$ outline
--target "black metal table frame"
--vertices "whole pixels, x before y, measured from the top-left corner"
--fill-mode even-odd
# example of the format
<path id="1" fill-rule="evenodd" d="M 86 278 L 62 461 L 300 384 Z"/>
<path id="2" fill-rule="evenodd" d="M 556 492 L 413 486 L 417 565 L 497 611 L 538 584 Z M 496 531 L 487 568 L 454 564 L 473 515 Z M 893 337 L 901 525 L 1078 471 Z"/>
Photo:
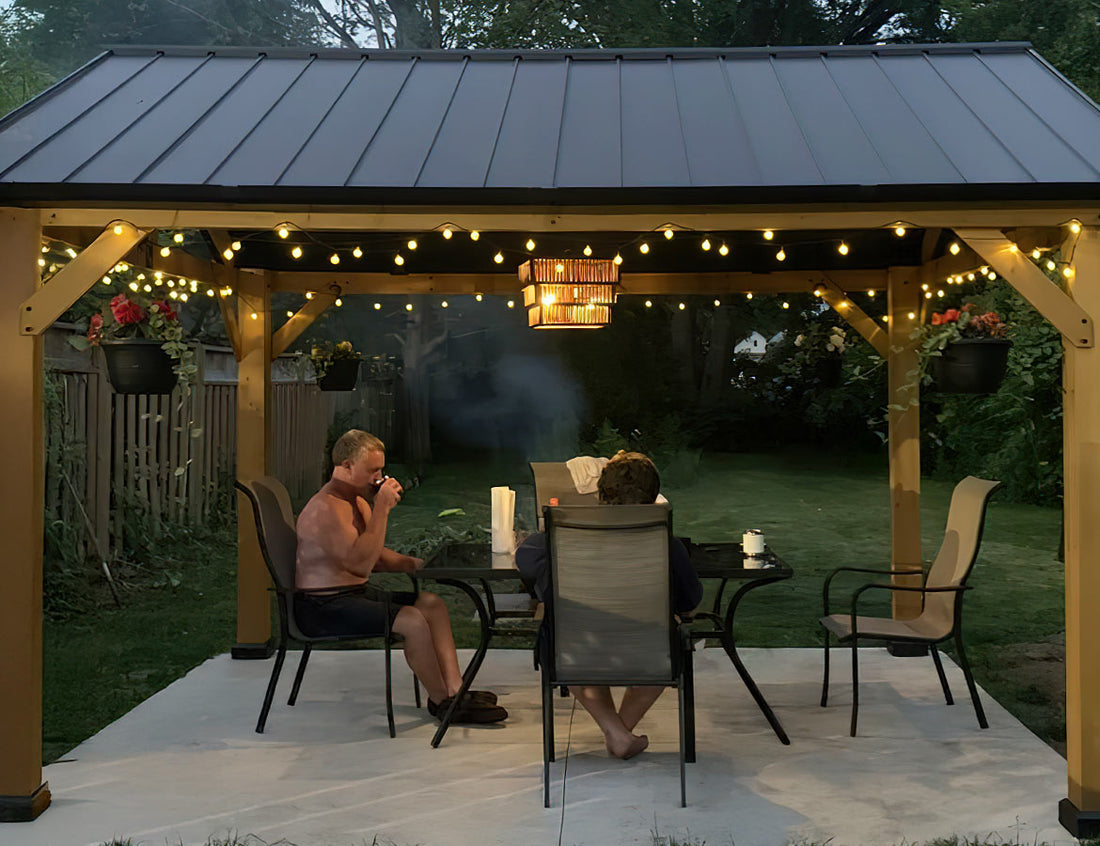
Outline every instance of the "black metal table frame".
<path id="1" fill-rule="evenodd" d="M 750 590 L 792 577 L 794 572 L 767 549 L 764 558 L 779 565 L 757 569 L 745 569 L 741 578 L 729 575 L 728 571 L 709 573 L 705 561 L 700 557 L 709 549 L 724 547 L 731 551 L 740 548 L 739 543 L 689 545 L 692 561 L 701 579 L 721 579 L 712 607 L 712 611 L 697 613 L 686 624 L 691 637 L 717 637 L 739 676 L 782 744 L 789 745 L 790 740 L 771 707 L 763 696 L 737 651 L 733 628 L 736 611 L 742 599 Z M 688 723 L 686 759 L 690 762 L 695 762 L 694 691 L 692 653 L 689 649 L 684 656 L 689 665 L 684 674 L 691 688 L 686 694 L 691 705 L 687 710 L 686 719 Z M 723 615 L 721 607 L 727 583 L 734 579 L 745 581 L 730 599 Z M 691 623 L 701 619 L 711 622 L 712 628 L 698 628 Z"/>
<path id="2" fill-rule="evenodd" d="M 428 580 L 457 588 L 468 596 L 474 605 L 480 626 L 480 640 L 473 656 L 463 672 L 460 688 L 443 716 L 431 742 L 433 749 L 438 747 L 451 724 L 455 712 L 462 698 L 470 688 L 483 662 L 493 636 L 535 636 L 535 629 L 526 630 L 510 628 L 501 629 L 497 625 L 497 610 L 490 581 L 522 581 L 518 571 L 510 569 L 451 567 L 431 563 L 446 555 L 451 546 L 445 546 L 429 559 L 428 565 L 413 575 L 414 580 Z M 481 593 L 476 589 L 475 584 L 481 587 Z"/>

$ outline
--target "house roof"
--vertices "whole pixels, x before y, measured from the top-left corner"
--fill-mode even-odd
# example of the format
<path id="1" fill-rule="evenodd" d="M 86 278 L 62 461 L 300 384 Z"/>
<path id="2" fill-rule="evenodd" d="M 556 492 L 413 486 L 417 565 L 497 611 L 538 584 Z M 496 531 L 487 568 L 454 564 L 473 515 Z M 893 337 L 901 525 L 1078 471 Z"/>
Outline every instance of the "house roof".
<path id="1" fill-rule="evenodd" d="M 9 202 L 136 201 L 163 204 L 196 202 L 345 204 L 446 202 L 487 203 L 819 202 L 893 200 L 1071 199 L 1100 197 L 1100 109 L 1024 43 L 845 47 L 655 50 L 495 51 L 262 50 L 238 48 L 113 48 L 0 121 L 0 200 Z"/>

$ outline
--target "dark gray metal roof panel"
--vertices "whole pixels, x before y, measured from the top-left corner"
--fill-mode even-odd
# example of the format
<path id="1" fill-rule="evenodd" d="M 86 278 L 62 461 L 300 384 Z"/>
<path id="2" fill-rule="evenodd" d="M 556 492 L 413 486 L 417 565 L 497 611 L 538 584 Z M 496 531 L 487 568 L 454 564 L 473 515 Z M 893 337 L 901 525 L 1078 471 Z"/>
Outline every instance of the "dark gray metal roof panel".
<path id="1" fill-rule="evenodd" d="M 444 196 L 470 201 L 511 191 L 519 201 L 605 193 L 668 199 L 680 192 L 765 200 L 780 196 L 914 196 L 952 185 L 953 199 L 1006 192 L 1049 191 L 1066 186 L 1100 192 L 1100 110 L 1024 44 L 599 51 L 385 51 L 218 48 L 114 49 L 0 121 L 0 199 L 157 197 L 182 201 L 268 202 L 315 193 L 327 204 L 382 196 L 393 202 Z"/>
<path id="2" fill-rule="evenodd" d="M 535 62 L 519 61 L 485 183 L 486 187 L 498 188 L 527 185 L 553 185 L 557 158 L 564 100 L 569 67 L 569 62 Z"/>

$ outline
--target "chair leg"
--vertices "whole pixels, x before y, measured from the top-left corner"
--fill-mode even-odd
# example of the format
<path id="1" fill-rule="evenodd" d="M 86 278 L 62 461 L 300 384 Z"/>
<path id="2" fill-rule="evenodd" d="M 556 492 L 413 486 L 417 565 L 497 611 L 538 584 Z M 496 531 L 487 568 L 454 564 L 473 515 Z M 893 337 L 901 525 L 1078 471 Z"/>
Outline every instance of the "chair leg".
<path id="1" fill-rule="evenodd" d="M 288 701 L 288 705 L 294 706 L 296 703 L 304 673 L 312 649 L 311 644 L 305 644 Z"/>
<path id="2" fill-rule="evenodd" d="M 979 724 L 980 728 L 987 729 L 988 724 L 965 652 L 960 631 L 956 627 L 955 640 L 956 651 L 963 671 Z"/>
<path id="3" fill-rule="evenodd" d="M 930 644 L 930 649 L 947 705 L 953 705 L 953 699 L 942 665 L 936 644 Z"/>
<path id="4" fill-rule="evenodd" d="M 685 762 L 690 763 L 696 763 L 696 737 L 694 683 L 694 667 L 692 645 L 690 638 L 685 643 L 683 658 L 682 705 L 683 726 L 685 734 Z"/>
<path id="5" fill-rule="evenodd" d="M 678 689 L 679 696 L 678 708 L 679 716 L 679 727 L 680 753 L 679 758 L 681 801 L 681 807 L 686 807 L 686 744 L 685 707 L 686 691 L 682 678 Z"/>
<path id="6" fill-rule="evenodd" d="M 413 674 L 414 699 L 416 708 L 421 708 L 421 699 L 419 683 L 417 677 Z"/>
<path id="7" fill-rule="evenodd" d="M 824 637 L 823 668 L 823 683 L 820 703 L 821 707 L 826 707 L 828 695 L 830 664 L 830 632 L 825 630 Z"/>
<path id="8" fill-rule="evenodd" d="M 852 657 L 852 706 L 850 730 L 850 736 L 855 737 L 857 730 L 858 704 L 858 659 L 857 638 L 853 637 L 851 649 Z"/>
<path id="9" fill-rule="evenodd" d="M 550 763 L 553 758 L 553 752 L 554 740 L 552 722 L 553 707 L 551 687 L 545 677 L 545 671 L 541 687 L 543 734 L 543 777 L 544 807 L 550 808 Z"/>
<path id="10" fill-rule="evenodd" d="M 278 678 L 286 655 L 287 646 L 284 640 L 278 648 L 262 707 L 255 731 L 259 733 L 263 733 L 274 695 Z"/>
<path id="11" fill-rule="evenodd" d="M 385 692 L 388 726 L 390 737 L 394 738 L 396 734 L 393 707 L 391 677 L 391 644 L 387 637 L 385 645 Z"/>

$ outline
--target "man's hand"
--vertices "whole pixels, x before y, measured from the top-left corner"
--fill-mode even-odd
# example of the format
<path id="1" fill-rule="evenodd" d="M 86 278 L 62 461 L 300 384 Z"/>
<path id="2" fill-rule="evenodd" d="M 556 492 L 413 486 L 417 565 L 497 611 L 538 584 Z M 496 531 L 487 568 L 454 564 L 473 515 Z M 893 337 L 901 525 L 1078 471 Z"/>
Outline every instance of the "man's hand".
<path id="1" fill-rule="evenodd" d="M 374 502 L 376 506 L 380 506 L 387 509 L 392 509 L 401 499 L 403 488 L 397 480 L 391 477 L 384 480 L 374 496 Z"/>

